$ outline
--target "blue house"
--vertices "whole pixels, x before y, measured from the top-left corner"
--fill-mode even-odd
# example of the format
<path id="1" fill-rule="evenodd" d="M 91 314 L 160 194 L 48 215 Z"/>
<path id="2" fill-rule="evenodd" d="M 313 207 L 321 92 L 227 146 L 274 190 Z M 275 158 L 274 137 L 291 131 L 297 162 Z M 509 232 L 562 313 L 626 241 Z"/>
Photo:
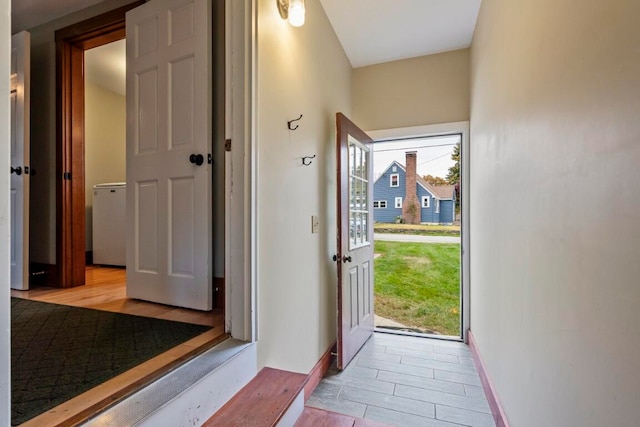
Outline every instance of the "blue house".
<path id="1" fill-rule="evenodd" d="M 403 206 L 407 192 L 407 168 L 395 160 L 387 168 L 374 182 L 373 191 L 373 217 L 375 222 L 386 223 L 394 223 L 398 217 L 403 217 Z M 420 223 L 450 225 L 455 221 L 455 208 L 456 194 L 454 185 L 444 185 L 436 186 L 429 183 L 415 173 L 415 156 L 413 160 L 416 190 L 416 197 L 420 206 Z"/>

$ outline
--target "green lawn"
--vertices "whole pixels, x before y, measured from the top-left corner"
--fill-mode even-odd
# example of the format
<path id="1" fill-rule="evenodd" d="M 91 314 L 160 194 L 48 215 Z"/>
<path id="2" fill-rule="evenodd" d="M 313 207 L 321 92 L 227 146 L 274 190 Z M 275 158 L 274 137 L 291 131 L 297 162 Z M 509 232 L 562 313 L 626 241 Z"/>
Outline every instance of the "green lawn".
<path id="1" fill-rule="evenodd" d="M 375 241 L 375 253 L 380 255 L 375 261 L 375 313 L 380 316 L 391 319 L 413 328 L 446 335 L 460 335 L 460 244 L 450 244 L 406 243 L 397 242 Z"/>

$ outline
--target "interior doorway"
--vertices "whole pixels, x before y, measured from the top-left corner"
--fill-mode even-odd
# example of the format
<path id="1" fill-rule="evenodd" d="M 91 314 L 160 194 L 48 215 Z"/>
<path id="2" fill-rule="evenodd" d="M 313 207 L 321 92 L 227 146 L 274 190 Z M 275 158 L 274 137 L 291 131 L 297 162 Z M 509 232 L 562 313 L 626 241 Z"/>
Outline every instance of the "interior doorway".
<path id="1" fill-rule="evenodd" d="M 105 139 L 105 131 L 96 131 L 102 140 L 97 143 L 100 150 L 97 161 L 89 162 L 87 156 L 96 151 L 96 145 L 88 138 L 93 138 L 96 132 L 90 133 L 90 116 L 96 114 L 104 122 L 106 103 L 100 103 L 98 113 L 91 113 L 85 101 L 87 94 L 97 93 L 95 82 L 98 81 L 111 92 L 123 94 L 125 82 L 108 82 L 114 73 L 125 72 L 126 58 L 116 58 L 123 53 L 126 26 L 125 13 L 145 3 L 139 1 L 56 32 L 58 78 L 58 108 L 57 175 L 60 179 L 56 183 L 56 224 L 57 286 L 65 289 L 85 284 L 85 266 L 92 261 L 93 238 L 91 233 L 93 185 L 106 182 L 110 183 L 126 181 L 124 160 L 126 156 L 122 149 L 125 139 L 117 137 L 110 141 Z M 214 243 L 215 256 L 210 252 L 208 263 L 213 265 L 212 308 L 221 309 L 225 308 L 224 257 L 225 250 L 224 237 L 224 182 L 215 179 L 209 203 L 215 213 L 213 223 L 214 235 L 209 237 Z M 88 61 L 99 50 L 107 51 L 109 72 L 105 72 L 105 61 L 96 72 Z M 215 153 L 209 153 L 208 163 L 212 165 L 212 156 L 221 160 L 220 149 L 214 148 Z M 216 178 L 224 174 L 224 165 L 221 161 L 215 171 Z M 120 127 L 124 133 L 121 123 L 107 129 L 111 134 L 115 134 L 114 129 Z M 106 167 L 107 159 L 112 165 Z M 221 115 L 214 112 L 214 117 Z"/>
<path id="2" fill-rule="evenodd" d="M 122 267 L 126 266 L 126 234 L 125 230 L 126 186 L 126 40 L 123 39 L 85 51 L 84 59 L 85 79 L 85 148 L 84 152 L 85 172 L 85 248 L 87 265 L 110 265 Z"/>
<path id="3" fill-rule="evenodd" d="M 57 79 L 58 129 L 57 133 L 56 236 L 57 287 L 68 288 L 85 285 L 85 278 L 87 237 L 86 223 L 85 154 L 85 90 L 84 63 L 85 51 L 125 39 L 125 16 L 128 11 L 144 3 L 140 1 L 109 12 L 60 30 L 56 32 L 57 59 Z"/>
<path id="4" fill-rule="evenodd" d="M 127 298 L 125 268 L 95 267 L 85 259 L 85 251 L 92 248 L 90 220 L 91 212 L 87 205 L 93 183 L 94 166 L 87 159 L 92 136 L 89 131 L 90 110 L 87 95 L 97 91 L 87 79 L 91 66 L 85 61 L 94 49 L 107 48 L 124 41 L 127 11 L 145 3 L 140 1 L 56 32 L 57 62 L 57 120 L 59 125 L 57 144 L 57 261 L 59 270 L 57 285 L 60 289 L 42 287 L 25 292 L 12 294 L 20 299 L 19 304 L 29 303 L 75 310 L 79 307 L 95 309 L 82 312 L 110 312 L 106 318 L 112 314 L 130 320 L 132 314 L 137 318 L 153 319 L 146 322 L 156 326 L 161 320 L 173 324 L 179 324 L 178 329 L 188 329 L 193 325 L 205 327 L 205 331 L 175 347 L 167 349 L 115 377 L 61 404 L 55 411 L 54 418 L 38 418 L 37 425 L 52 425 L 71 421 L 66 418 L 73 411 L 77 412 L 74 419 L 81 419 L 152 381 L 159 376 L 227 337 L 224 315 L 224 299 L 214 299 L 220 309 L 209 311 L 191 310 Z M 104 152 L 97 159 L 113 175 L 98 177 L 96 181 L 124 181 L 125 162 L 106 165 Z M 124 144 L 124 137 L 103 135 L 108 139 L 102 142 L 109 154 L 115 154 L 115 139 Z M 113 335 L 114 348 L 127 347 L 126 340 L 119 335 Z M 98 115 L 108 115 L 105 95 L 97 103 L 99 107 Z M 89 346 L 82 349 L 85 354 L 96 354 L 96 347 Z M 223 278 L 214 281 L 217 289 L 224 290 Z M 73 332 L 76 328 L 59 328 L 65 332 Z M 21 367 L 12 366 L 13 371 L 18 375 Z M 157 329 L 162 334 L 165 323 Z M 108 97 L 115 98 L 115 89 Z M 96 80 L 104 81 L 104 75 Z M 225 222 L 221 215 L 218 221 Z M 133 333 L 135 329 L 125 328 Z"/>

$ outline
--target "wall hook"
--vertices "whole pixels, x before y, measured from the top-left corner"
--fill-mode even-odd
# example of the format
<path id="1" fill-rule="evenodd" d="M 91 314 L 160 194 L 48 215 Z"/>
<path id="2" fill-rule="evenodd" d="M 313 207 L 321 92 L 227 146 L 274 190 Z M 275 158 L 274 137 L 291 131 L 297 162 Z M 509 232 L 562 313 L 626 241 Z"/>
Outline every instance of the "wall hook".
<path id="1" fill-rule="evenodd" d="M 316 155 L 312 155 L 314 156 L 308 156 L 302 157 L 302 165 L 307 166 L 311 165 L 312 163 L 312 159 L 316 158 Z"/>
<path id="2" fill-rule="evenodd" d="M 295 122 L 296 122 L 302 119 L 303 115 L 302 114 L 296 119 L 292 119 L 294 120 L 287 121 L 289 131 L 290 130 L 296 130 L 299 126 L 300 125 L 296 125 L 295 127 L 292 127 L 292 123 Z"/>

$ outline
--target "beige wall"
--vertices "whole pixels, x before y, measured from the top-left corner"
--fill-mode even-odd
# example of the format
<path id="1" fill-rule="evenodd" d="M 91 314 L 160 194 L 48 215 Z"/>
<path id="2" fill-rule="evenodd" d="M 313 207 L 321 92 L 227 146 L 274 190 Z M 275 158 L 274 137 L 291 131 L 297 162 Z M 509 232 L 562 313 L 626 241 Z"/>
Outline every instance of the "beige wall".
<path id="1" fill-rule="evenodd" d="M 469 104 L 470 84 L 469 80 L 470 54 L 469 49 L 455 51 L 357 68 L 353 72 L 353 119 L 362 129 L 373 130 L 436 124 L 469 120 Z"/>
<path id="2" fill-rule="evenodd" d="M 85 88 L 85 201 L 86 223 L 86 251 L 92 250 L 92 217 L 93 185 L 108 182 L 124 182 L 126 178 L 126 98 L 114 92 L 105 89 L 93 83 L 87 82 Z"/>
<path id="3" fill-rule="evenodd" d="M 259 0 L 258 5 L 257 90 L 256 106 L 257 132 L 257 244 L 258 350 L 259 364 L 307 373 L 336 338 L 336 269 L 331 257 L 335 250 L 336 173 L 335 168 L 335 112 L 350 113 L 351 82 L 351 67 L 320 5 L 318 0 L 307 0 L 306 24 L 300 28 L 294 28 L 280 18 L 273 0 Z M 320 215 L 320 234 L 311 234 L 311 215 Z M 287 130 L 287 121 L 304 114 L 296 131 Z M 310 166 L 301 166 L 301 156 L 317 155 Z"/>
<path id="4" fill-rule="evenodd" d="M 472 47 L 471 160 L 471 326 L 511 425 L 520 427 L 613 426 L 636 426 L 640 417 L 640 327 L 640 249 L 638 169 L 640 162 L 640 28 L 637 24 L 640 8 L 638 0 L 585 0 L 578 3 L 568 0 L 484 0 Z"/>

